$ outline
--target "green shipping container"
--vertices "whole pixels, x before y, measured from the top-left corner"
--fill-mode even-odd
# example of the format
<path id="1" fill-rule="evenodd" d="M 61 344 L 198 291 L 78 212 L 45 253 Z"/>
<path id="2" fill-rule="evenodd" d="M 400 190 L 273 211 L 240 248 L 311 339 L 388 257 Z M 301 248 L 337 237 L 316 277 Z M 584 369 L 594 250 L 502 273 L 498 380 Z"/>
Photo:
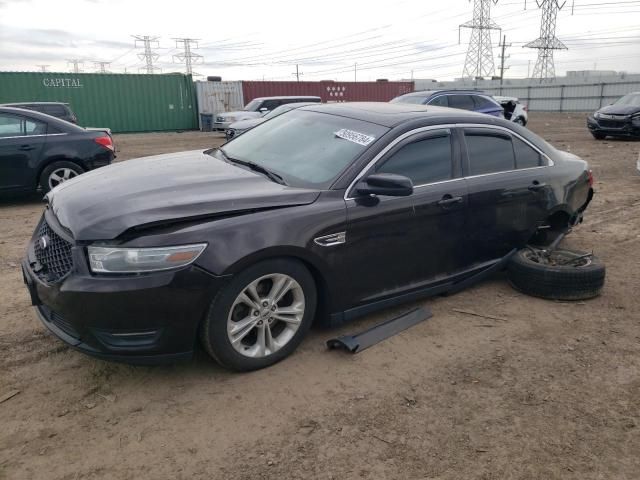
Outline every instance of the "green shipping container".
<path id="1" fill-rule="evenodd" d="M 36 101 L 52 101 L 69 103 L 78 118 L 79 125 L 90 127 L 108 127 L 115 133 L 122 132 L 168 131 L 197 129 L 198 125 L 194 83 L 190 75 L 176 74 L 114 74 L 15 72 L 0 72 L 0 103 Z"/>

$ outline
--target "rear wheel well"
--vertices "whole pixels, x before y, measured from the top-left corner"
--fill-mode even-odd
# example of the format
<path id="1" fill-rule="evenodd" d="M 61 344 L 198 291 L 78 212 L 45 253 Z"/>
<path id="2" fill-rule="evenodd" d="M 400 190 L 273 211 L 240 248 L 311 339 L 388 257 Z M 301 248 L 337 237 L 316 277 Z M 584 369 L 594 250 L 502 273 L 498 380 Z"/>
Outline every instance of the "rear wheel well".
<path id="1" fill-rule="evenodd" d="M 550 215 L 542 225 L 545 228 L 539 228 L 532 236 L 528 243 L 535 245 L 544 246 L 548 245 L 561 233 L 566 231 L 572 224 L 572 216 L 567 212 L 563 210 L 559 210 Z"/>

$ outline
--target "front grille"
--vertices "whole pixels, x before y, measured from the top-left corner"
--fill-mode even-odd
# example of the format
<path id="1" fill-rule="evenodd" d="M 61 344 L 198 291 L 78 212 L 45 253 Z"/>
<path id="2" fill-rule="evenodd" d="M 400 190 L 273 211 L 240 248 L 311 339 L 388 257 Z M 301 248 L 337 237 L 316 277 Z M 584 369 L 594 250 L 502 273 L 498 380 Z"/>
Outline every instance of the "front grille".
<path id="1" fill-rule="evenodd" d="M 74 327 L 68 321 L 45 305 L 42 305 L 38 307 L 46 320 L 53 324 L 65 333 L 70 336 L 74 338 L 79 339 L 79 335 Z"/>
<path id="2" fill-rule="evenodd" d="M 598 122 L 601 127 L 606 128 L 624 128 L 624 127 L 626 123 L 623 119 L 623 121 L 615 120 L 608 120 L 600 119 Z"/>
<path id="3" fill-rule="evenodd" d="M 34 253 L 38 264 L 34 267 L 34 271 L 40 279 L 48 283 L 54 283 L 65 277 L 71 271 L 73 264 L 71 249 L 72 245 L 57 234 L 50 227 L 44 218 L 37 232 L 37 237 L 34 242 Z"/>

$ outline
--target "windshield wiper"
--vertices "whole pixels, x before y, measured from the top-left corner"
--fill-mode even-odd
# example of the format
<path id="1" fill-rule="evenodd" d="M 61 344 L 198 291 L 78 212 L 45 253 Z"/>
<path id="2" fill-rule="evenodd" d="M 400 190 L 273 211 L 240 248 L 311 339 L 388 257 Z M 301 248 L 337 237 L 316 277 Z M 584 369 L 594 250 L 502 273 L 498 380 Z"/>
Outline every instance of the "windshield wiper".
<path id="1" fill-rule="evenodd" d="M 253 162 L 238 159 L 229 157 L 222 149 L 219 149 L 226 159 L 230 162 L 245 166 L 255 171 L 263 174 L 276 183 L 287 186 L 286 182 L 282 176 L 268 169 L 263 166 Z"/>

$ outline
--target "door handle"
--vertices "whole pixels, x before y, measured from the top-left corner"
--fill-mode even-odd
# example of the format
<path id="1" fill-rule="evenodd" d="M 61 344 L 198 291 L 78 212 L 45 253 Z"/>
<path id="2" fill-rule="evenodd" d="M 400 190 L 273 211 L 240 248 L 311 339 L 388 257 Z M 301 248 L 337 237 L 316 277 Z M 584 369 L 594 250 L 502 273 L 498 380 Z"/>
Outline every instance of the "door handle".
<path id="1" fill-rule="evenodd" d="M 528 188 L 528 190 L 533 191 L 538 191 L 546 187 L 546 184 L 544 183 L 540 183 L 536 181 L 534 181 Z"/>
<path id="2" fill-rule="evenodd" d="M 37 148 L 31 145 L 21 145 L 19 148 L 19 150 L 24 151 L 29 151 L 34 149 Z"/>
<path id="3" fill-rule="evenodd" d="M 439 201 L 437 203 L 438 206 L 445 207 L 458 203 L 462 203 L 463 199 L 461 196 L 452 197 L 451 195 L 447 194 Z"/>

